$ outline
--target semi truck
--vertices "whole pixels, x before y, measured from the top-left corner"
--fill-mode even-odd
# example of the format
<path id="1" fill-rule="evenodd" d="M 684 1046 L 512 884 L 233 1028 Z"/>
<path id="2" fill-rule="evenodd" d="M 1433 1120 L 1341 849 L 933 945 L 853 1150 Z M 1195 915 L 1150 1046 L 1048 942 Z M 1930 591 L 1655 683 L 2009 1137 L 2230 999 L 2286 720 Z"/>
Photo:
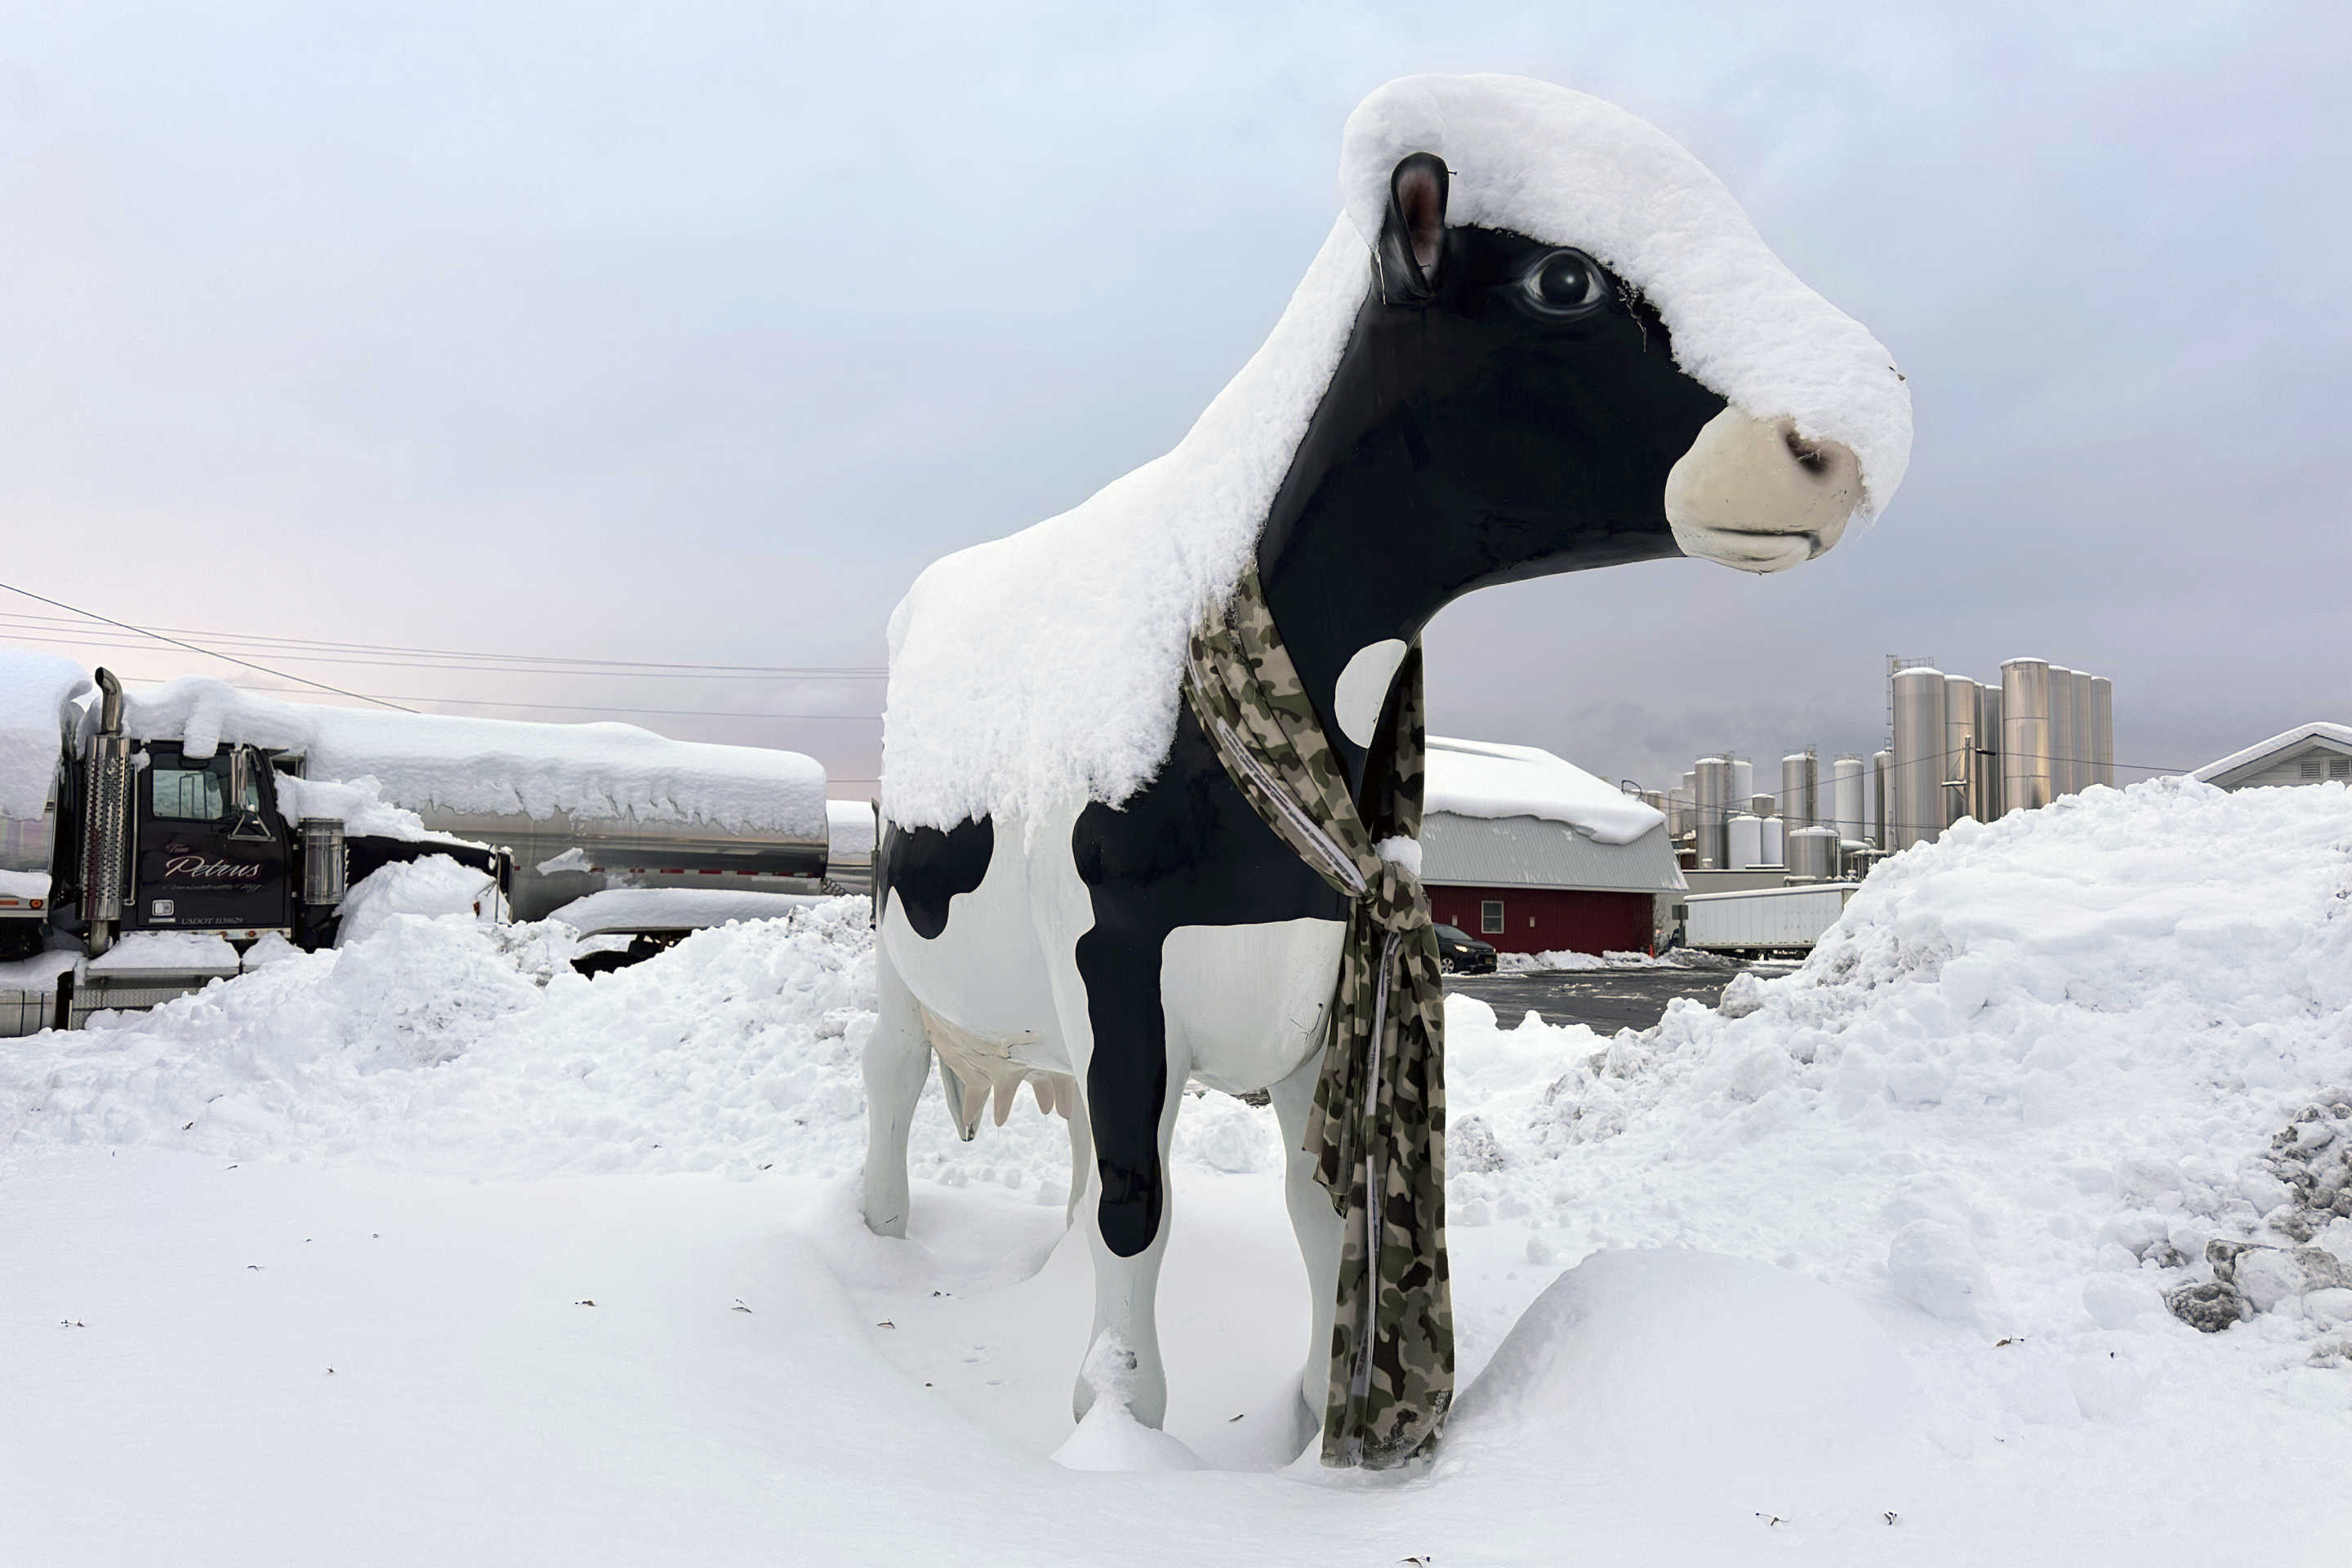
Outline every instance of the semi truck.
<path id="1" fill-rule="evenodd" d="M 8 653 L 0 670 L 0 813 L 9 824 L 0 879 L 0 1035 L 78 1026 L 98 1009 L 152 1006 L 293 947 L 309 952 L 335 942 L 350 891 L 394 863 L 442 855 L 481 877 L 475 911 L 486 919 L 541 920 L 589 895 L 625 887 L 635 922 L 600 921 L 600 931 L 642 957 L 723 910 L 732 919 L 824 890 L 828 842 L 824 772 L 793 752 L 677 742 L 623 724 L 565 725 L 283 704 L 196 677 L 133 691 L 102 668 L 92 683 L 62 660 Z"/>

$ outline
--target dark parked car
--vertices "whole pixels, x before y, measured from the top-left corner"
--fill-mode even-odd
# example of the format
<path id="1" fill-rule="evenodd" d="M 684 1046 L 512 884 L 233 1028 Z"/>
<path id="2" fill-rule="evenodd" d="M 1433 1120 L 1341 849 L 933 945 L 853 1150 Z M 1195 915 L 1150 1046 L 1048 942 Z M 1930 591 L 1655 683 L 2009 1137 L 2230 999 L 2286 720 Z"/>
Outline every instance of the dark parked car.
<path id="1" fill-rule="evenodd" d="M 1496 969 L 1496 951 L 1493 945 L 1474 938 L 1451 925 L 1440 924 L 1435 927 L 1442 970 L 1447 973 L 1490 973 Z"/>

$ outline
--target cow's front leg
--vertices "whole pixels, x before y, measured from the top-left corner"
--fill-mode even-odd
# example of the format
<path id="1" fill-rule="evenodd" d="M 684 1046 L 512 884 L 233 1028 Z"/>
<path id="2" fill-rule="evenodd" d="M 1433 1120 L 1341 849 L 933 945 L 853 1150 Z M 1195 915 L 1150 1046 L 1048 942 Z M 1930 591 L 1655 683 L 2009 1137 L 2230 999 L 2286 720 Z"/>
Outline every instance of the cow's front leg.
<path id="1" fill-rule="evenodd" d="M 1088 1047 L 1076 1070 L 1095 1152 L 1087 1201 L 1081 1205 L 1093 1258 L 1097 1300 L 1087 1353 L 1074 1392 L 1074 1415 L 1082 1420 L 1100 1392 L 1124 1398 L 1138 1423 L 1158 1428 L 1165 1419 L 1166 1386 L 1156 1329 L 1156 1289 L 1170 1228 L 1169 1152 L 1189 1062 L 1171 1041 L 1160 992 L 1160 941 L 1152 933 L 1097 926 L 1076 943 L 1076 976 L 1083 989 Z"/>
<path id="2" fill-rule="evenodd" d="M 1311 1328 L 1301 1384 L 1299 1405 L 1294 1414 L 1296 1449 L 1302 1452 L 1319 1431 L 1328 1396 L 1337 1278 L 1341 1247 L 1341 1221 L 1328 1192 L 1317 1177 L 1317 1158 L 1304 1151 L 1307 1126 L 1325 1052 L 1317 1048 L 1290 1075 L 1268 1089 L 1286 1150 L 1286 1202 L 1307 1278 L 1311 1311 Z"/>

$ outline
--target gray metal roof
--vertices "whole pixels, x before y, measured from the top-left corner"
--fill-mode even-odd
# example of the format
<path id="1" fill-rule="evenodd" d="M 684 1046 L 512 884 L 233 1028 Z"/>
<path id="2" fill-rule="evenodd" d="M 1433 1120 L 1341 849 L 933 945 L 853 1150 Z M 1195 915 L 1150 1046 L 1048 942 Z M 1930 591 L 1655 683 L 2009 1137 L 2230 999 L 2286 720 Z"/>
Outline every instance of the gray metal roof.
<path id="1" fill-rule="evenodd" d="M 1421 833 L 1424 882 L 1434 885 L 1488 887 L 1518 886 L 1567 889 L 1662 893 L 1685 891 L 1686 887 L 1662 825 L 1630 844 L 1609 845 L 1588 838 L 1562 824 L 1526 816 L 1492 819 L 1464 816 L 1440 811 L 1426 815 Z"/>

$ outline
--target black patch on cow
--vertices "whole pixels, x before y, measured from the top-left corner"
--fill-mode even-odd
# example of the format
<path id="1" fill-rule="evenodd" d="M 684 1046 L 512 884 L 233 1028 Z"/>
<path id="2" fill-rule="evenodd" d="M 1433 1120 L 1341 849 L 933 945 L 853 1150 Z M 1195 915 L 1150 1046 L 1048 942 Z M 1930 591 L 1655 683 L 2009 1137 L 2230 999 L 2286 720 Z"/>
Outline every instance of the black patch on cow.
<path id="1" fill-rule="evenodd" d="M 1452 227 L 1435 289 L 1427 300 L 1394 302 L 1371 290 L 1259 537 L 1256 560 L 1276 626 L 1351 782 L 1359 781 L 1365 752 L 1339 729 L 1328 705 L 1341 669 L 1361 647 L 1391 637 L 1410 643 L 1445 604 L 1477 588 L 1544 575 L 1679 555 L 1663 504 L 1666 475 L 1726 401 L 1677 368 L 1665 326 L 1634 290 L 1596 268 L 1606 302 L 1573 319 L 1549 320 L 1528 300 L 1528 279 L 1562 248 L 1499 229 Z"/>
<path id="2" fill-rule="evenodd" d="M 1165 1175 L 1159 1160 L 1158 1126 L 1168 1093 L 1165 1016 L 1160 993 L 1160 962 L 1166 936 L 1179 927 L 1271 922 L 1302 918 L 1345 919 L 1347 903 L 1265 826 L 1231 780 L 1188 710 L 1181 710 L 1170 757 L 1154 782 L 1118 809 L 1093 803 L 1079 816 L 1071 838 L 1076 870 L 1090 891 L 1095 924 L 1076 944 L 1076 960 L 1086 988 L 1094 1044 L 1087 1068 L 1087 1101 L 1103 1191 L 1097 1217 L 1105 1243 L 1116 1256 L 1132 1257 L 1146 1249 L 1159 1233 L 1165 1205 Z"/>
<path id="3" fill-rule="evenodd" d="M 950 830 L 886 825 L 875 864 L 875 910 L 877 924 L 889 898 L 895 893 L 911 928 L 924 940 L 936 940 L 947 927 L 952 899 L 979 888 L 992 859 L 993 830 L 990 817 L 961 822 Z"/>

